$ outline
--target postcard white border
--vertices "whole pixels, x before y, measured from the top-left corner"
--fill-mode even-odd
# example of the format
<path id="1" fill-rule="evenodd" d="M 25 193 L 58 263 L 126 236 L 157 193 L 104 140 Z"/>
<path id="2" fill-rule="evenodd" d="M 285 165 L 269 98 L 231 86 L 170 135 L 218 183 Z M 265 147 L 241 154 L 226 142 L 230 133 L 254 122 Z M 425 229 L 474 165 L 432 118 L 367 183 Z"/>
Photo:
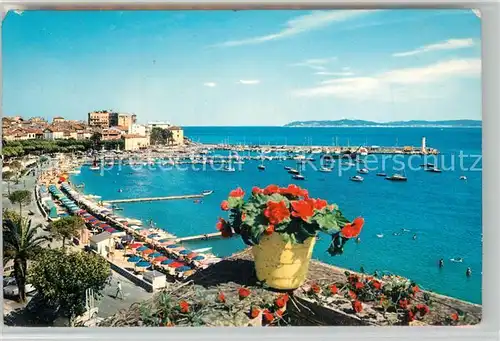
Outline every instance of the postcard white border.
<path id="1" fill-rule="evenodd" d="M 249 0 L 189 1 L 175 0 L 167 1 L 129 1 L 125 0 L 105 1 L 88 0 L 84 2 L 27 0 L 21 1 L 4 1 L 0 8 L 21 10 L 38 9 L 83 9 L 102 8 L 131 9 L 135 8 L 164 9 L 174 9 L 289 8 L 378 8 L 382 7 L 411 8 L 476 8 L 481 12 L 482 30 L 483 134 L 483 305 L 483 320 L 479 325 L 467 327 L 303 327 L 242 329 L 238 328 L 79 328 L 24 328 L 2 327 L 3 338 L 9 340 L 60 339 L 64 340 L 79 339 L 108 340 L 195 340 L 253 340 L 257 338 L 288 340 L 321 340 L 325 339 L 346 340 L 368 339 L 385 341 L 389 339 L 406 340 L 441 339 L 462 340 L 498 340 L 500 327 L 500 286 L 499 282 L 500 246 L 500 228 L 497 215 L 500 189 L 500 155 L 499 151 L 500 145 L 500 47 L 500 7 L 498 1 L 487 1 L 477 2 L 450 0 L 433 1 L 415 0 L 407 0 L 403 2 L 395 0 L 359 0 L 354 3 L 332 0 L 317 0 L 313 2 L 295 0 L 253 1 Z"/>

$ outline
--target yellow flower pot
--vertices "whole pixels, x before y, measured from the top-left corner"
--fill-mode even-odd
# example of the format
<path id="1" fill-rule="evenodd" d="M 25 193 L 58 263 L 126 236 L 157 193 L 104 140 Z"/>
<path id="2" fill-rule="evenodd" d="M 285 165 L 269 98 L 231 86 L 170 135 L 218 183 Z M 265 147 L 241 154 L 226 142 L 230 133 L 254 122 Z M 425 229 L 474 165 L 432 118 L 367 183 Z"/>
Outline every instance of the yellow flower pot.
<path id="1" fill-rule="evenodd" d="M 291 290 L 297 288 L 304 283 L 307 277 L 309 264 L 314 246 L 316 241 L 315 237 L 309 238 L 302 244 L 285 243 L 279 233 L 274 233 L 262 237 L 259 244 L 252 247 L 255 265 L 257 279 L 264 282 L 268 286 L 272 288 L 284 290 Z"/>

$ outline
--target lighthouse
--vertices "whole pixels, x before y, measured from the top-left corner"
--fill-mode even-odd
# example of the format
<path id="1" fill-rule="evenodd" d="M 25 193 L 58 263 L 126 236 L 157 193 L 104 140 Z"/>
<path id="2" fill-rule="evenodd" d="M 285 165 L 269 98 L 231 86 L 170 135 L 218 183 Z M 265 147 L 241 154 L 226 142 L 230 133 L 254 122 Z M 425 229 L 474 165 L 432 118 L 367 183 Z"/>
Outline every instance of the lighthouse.
<path id="1" fill-rule="evenodd" d="M 426 151 L 426 137 L 422 137 L 421 148 L 422 153 L 424 153 L 425 155 Z"/>

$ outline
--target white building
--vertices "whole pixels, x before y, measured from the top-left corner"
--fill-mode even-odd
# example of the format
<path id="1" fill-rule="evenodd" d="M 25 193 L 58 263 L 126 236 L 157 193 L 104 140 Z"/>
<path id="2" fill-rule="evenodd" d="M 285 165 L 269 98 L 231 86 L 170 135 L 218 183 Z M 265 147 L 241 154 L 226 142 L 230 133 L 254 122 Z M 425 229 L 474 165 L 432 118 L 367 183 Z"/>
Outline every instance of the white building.
<path id="1" fill-rule="evenodd" d="M 145 136 L 147 132 L 146 126 L 145 125 L 137 124 L 133 124 L 129 133 L 132 134 L 138 135 Z"/>
<path id="2" fill-rule="evenodd" d="M 172 125 L 169 123 L 171 122 L 161 121 L 156 121 L 152 122 L 148 122 L 147 127 L 149 131 L 156 127 L 164 129 L 167 129 L 171 127 Z"/>
<path id="3" fill-rule="evenodd" d="M 90 239 L 90 248 L 102 256 L 107 257 L 109 253 L 113 251 L 114 247 L 113 237 L 111 233 L 110 233 L 106 231 L 96 235 L 92 236 Z"/>
<path id="4" fill-rule="evenodd" d="M 45 141 L 46 140 L 64 139 L 64 131 L 60 129 L 52 128 L 54 127 L 48 127 L 50 128 L 46 128 L 43 132 Z"/>

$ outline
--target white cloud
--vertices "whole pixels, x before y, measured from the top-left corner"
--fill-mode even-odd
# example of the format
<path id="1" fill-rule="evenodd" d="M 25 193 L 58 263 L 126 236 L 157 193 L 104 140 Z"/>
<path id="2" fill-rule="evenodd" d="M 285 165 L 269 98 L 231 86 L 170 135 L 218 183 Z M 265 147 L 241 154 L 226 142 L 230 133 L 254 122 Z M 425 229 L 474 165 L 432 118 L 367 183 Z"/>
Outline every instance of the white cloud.
<path id="1" fill-rule="evenodd" d="M 255 85 L 260 83 L 260 80 L 239 80 L 238 82 L 239 84 L 248 85 Z"/>
<path id="2" fill-rule="evenodd" d="M 473 46 L 475 42 L 471 37 L 466 39 L 450 39 L 443 42 L 427 45 L 418 48 L 414 50 L 404 52 L 394 53 L 393 56 L 396 57 L 405 57 L 433 51 L 446 50 L 451 50 L 465 48 Z"/>
<path id="3" fill-rule="evenodd" d="M 343 10 L 329 11 L 326 10 L 322 11 L 313 11 L 309 14 L 296 17 L 286 22 L 285 27 L 280 31 L 266 35 L 253 37 L 247 39 L 227 41 L 217 45 L 225 47 L 246 45 L 263 43 L 269 41 L 277 40 L 296 35 L 308 31 L 324 27 L 336 22 L 344 22 L 358 17 L 367 14 L 376 12 L 378 10 Z"/>
<path id="4" fill-rule="evenodd" d="M 314 70 L 326 70 L 325 66 L 333 61 L 337 60 L 337 58 L 335 57 L 331 57 L 329 58 L 325 58 L 309 59 L 299 63 L 291 64 L 291 66 L 301 66 L 310 68 Z"/>
<path id="5" fill-rule="evenodd" d="M 204 86 L 211 87 L 215 87 L 217 84 L 214 82 L 207 82 L 203 84 Z"/>
<path id="6" fill-rule="evenodd" d="M 340 77 L 351 76 L 355 74 L 352 72 L 335 72 L 323 71 L 322 71 L 315 72 L 315 75 L 326 76 L 336 76 Z"/>
<path id="7" fill-rule="evenodd" d="M 321 86 L 295 91 L 294 95 L 302 97 L 314 97 L 331 96 L 343 98 L 392 100 L 406 96 L 410 96 L 415 85 L 422 85 L 427 86 L 432 83 L 441 82 L 454 77 L 468 77 L 479 76 L 481 71 L 481 59 L 457 59 L 437 63 L 421 67 L 398 69 L 370 76 L 341 78 L 334 79 L 323 82 Z"/>

